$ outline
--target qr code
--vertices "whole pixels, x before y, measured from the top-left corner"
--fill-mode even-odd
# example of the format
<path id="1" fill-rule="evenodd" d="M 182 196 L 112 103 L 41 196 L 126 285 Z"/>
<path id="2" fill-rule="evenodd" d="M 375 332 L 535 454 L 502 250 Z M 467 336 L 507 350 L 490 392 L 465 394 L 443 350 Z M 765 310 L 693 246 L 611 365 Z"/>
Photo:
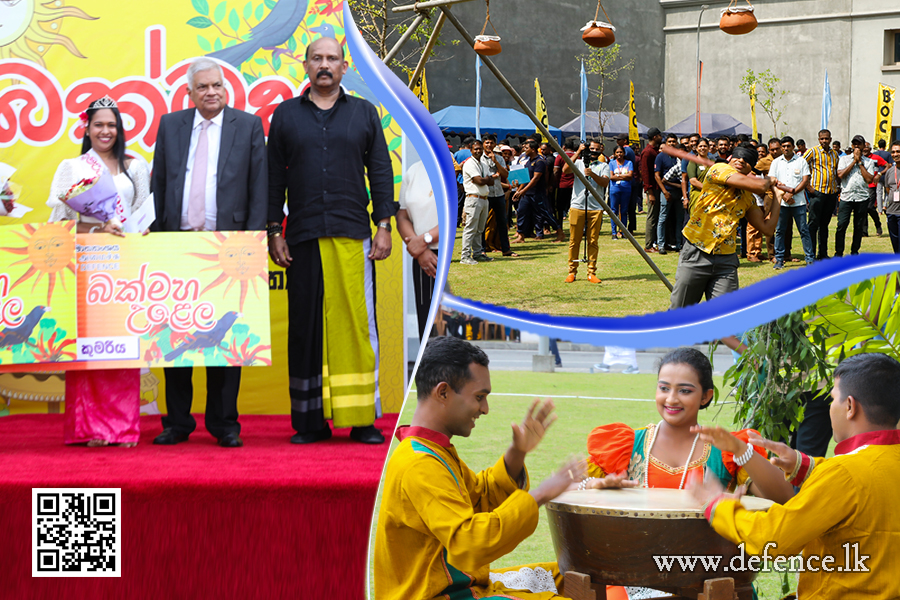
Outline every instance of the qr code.
<path id="1" fill-rule="evenodd" d="M 32 576 L 37 577 L 121 577 L 120 534 L 121 497 L 119 488 L 33 488 L 32 498 L 33 544 Z"/>

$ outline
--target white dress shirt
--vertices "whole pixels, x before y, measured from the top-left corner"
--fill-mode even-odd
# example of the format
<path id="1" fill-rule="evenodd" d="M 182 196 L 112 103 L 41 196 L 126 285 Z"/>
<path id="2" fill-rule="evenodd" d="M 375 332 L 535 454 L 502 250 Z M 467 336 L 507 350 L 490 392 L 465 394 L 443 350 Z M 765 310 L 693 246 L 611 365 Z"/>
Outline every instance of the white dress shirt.
<path id="1" fill-rule="evenodd" d="M 776 178 L 780 182 L 790 187 L 795 187 L 799 185 L 804 177 L 811 174 L 808 163 L 798 153 L 794 153 L 790 162 L 782 155 L 773 160 L 770 167 L 769 175 Z M 807 202 L 807 195 L 805 190 L 802 190 L 793 196 L 794 203 L 789 205 L 782 200 L 781 205 L 783 207 L 791 206 L 794 207 L 804 206 Z"/>
<path id="2" fill-rule="evenodd" d="M 207 129 L 208 154 L 207 173 L 205 192 L 205 217 L 204 231 L 215 231 L 217 222 L 217 205 L 216 201 L 217 179 L 217 170 L 224 110 L 212 119 Z M 195 153 L 202 127 L 203 118 L 196 109 L 191 135 L 189 153 L 187 159 L 181 219 L 181 230 L 192 230 L 188 222 L 188 213 Z"/>
<path id="3" fill-rule="evenodd" d="M 403 177 L 399 194 L 399 203 L 400 209 L 406 209 L 416 235 L 422 235 L 439 225 L 437 209 L 432 186 L 422 161 L 418 161 L 409 168 Z M 438 250 L 438 243 L 434 242 L 428 246 L 433 250 Z"/>

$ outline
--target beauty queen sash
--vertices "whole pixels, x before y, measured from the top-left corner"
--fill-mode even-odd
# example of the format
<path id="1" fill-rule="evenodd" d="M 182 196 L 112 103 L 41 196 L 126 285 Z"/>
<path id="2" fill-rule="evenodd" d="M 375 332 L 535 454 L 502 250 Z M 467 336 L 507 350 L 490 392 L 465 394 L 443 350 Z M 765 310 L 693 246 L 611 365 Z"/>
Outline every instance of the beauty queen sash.
<path id="1" fill-rule="evenodd" d="M 94 149 L 91 149 L 79 157 L 83 164 L 89 168 L 98 177 L 106 173 L 112 176 L 108 169 Z M 125 212 L 121 196 L 117 191 L 116 195 L 115 212 L 115 217 L 120 223 L 124 224 L 128 217 Z"/>

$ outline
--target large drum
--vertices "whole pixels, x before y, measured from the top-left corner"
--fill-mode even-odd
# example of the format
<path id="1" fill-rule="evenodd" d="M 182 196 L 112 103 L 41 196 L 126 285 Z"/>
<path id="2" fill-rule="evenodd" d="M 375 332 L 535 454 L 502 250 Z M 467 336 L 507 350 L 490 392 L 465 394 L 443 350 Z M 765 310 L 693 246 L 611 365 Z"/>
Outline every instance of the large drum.
<path id="1" fill-rule="evenodd" d="M 740 554 L 737 546 L 720 536 L 710 527 L 692 495 L 685 490 L 632 488 L 616 490 L 591 490 L 566 492 L 546 505 L 552 538 L 561 572 L 573 571 L 588 575 L 593 582 L 614 585 L 669 588 L 698 586 L 705 580 L 720 577 L 732 577 L 736 587 L 747 585 L 754 580 L 757 573 L 748 569 L 735 571 L 731 565 L 732 559 Z M 688 556 L 721 557 L 715 568 L 707 568 L 698 560 L 693 569 L 683 567 L 677 560 L 673 560 L 670 569 L 660 568 L 654 557 Z M 750 510 L 766 510 L 773 502 L 761 498 L 743 497 L 742 504 Z M 746 567 L 746 554 L 742 566 Z"/>

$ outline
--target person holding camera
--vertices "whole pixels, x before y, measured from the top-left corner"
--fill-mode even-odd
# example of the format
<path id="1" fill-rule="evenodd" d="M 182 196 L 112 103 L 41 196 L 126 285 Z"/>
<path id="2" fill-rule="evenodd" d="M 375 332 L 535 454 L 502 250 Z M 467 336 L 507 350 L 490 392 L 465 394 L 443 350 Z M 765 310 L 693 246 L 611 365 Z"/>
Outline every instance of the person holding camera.
<path id="1" fill-rule="evenodd" d="M 569 215 L 570 234 L 568 259 L 569 271 L 565 283 L 575 282 L 579 260 L 579 251 L 583 238 L 587 237 L 588 281 L 592 283 L 602 283 L 596 275 L 596 266 L 598 254 L 598 241 L 602 215 L 600 203 L 588 191 L 579 178 L 575 177 L 573 185 L 573 192 Z M 572 158 L 575 165 L 583 174 L 591 179 L 601 188 L 606 188 L 610 179 L 610 170 L 608 164 L 598 161 L 601 154 L 600 142 L 592 140 L 587 148 L 583 142 Z M 562 169 L 563 173 L 571 173 L 571 167 L 566 163 Z"/>

